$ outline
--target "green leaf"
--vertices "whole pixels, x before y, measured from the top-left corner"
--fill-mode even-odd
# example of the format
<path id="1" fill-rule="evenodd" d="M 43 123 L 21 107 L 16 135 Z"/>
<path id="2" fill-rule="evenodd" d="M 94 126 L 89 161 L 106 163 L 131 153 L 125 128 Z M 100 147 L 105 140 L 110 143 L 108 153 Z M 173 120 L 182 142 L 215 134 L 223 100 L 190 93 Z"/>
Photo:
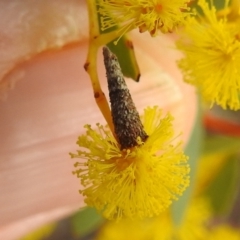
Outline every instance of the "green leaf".
<path id="1" fill-rule="evenodd" d="M 190 185 L 179 199 L 179 200 L 174 202 L 172 206 L 172 213 L 173 221 L 175 224 L 177 226 L 181 224 L 185 211 L 188 206 L 190 199 L 192 195 L 195 183 L 195 179 L 197 168 L 199 157 L 201 153 L 202 147 L 201 149 L 204 132 L 202 124 L 202 115 L 200 107 L 200 104 L 198 104 L 198 108 L 195 125 L 193 130 L 189 141 L 186 147 L 185 152 L 186 155 L 189 156 L 190 174 Z"/>
<path id="2" fill-rule="evenodd" d="M 197 173 L 197 180 L 194 192 L 194 195 L 199 195 L 206 191 L 206 189 L 214 180 L 225 165 L 228 160 L 229 156 L 231 156 L 237 152 L 239 148 L 240 144 L 240 138 L 226 136 L 218 135 L 207 135 L 204 140 L 203 149 L 200 160 L 199 165 L 199 169 Z"/>
<path id="3" fill-rule="evenodd" d="M 228 160 L 227 160 L 219 173 L 211 184 L 207 188 L 205 193 L 209 196 L 212 206 L 214 213 L 219 216 L 221 215 L 225 215 L 230 211 L 235 198 L 236 192 L 237 187 L 239 182 L 240 170 L 239 161 L 236 156 L 237 155 L 230 155 Z"/>
<path id="4" fill-rule="evenodd" d="M 84 236 L 93 231 L 102 224 L 103 220 L 102 218 L 97 212 L 94 208 L 87 207 L 73 215 L 70 220 L 71 222 L 71 227 L 73 235 L 78 237 L 81 236 L 81 237 Z"/>
<path id="5" fill-rule="evenodd" d="M 112 52 L 118 57 L 118 60 L 122 70 L 124 76 L 127 77 L 131 78 L 136 81 L 138 82 L 140 78 L 140 72 L 139 67 L 137 63 L 134 51 L 133 44 L 126 36 L 124 36 L 120 39 L 119 39 L 118 43 L 116 46 L 113 42 L 115 41 L 109 43 L 107 45 Z"/>
<path id="6" fill-rule="evenodd" d="M 217 151 L 224 152 L 233 152 L 239 149 L 240 143 L 240 139 L 239 137 L 235 137 L 220 135 L 215 135 L 211 136 L 208 136 L 205 141 L 204 146 L 203 153 L 204 155 L 211 154 Z"/>

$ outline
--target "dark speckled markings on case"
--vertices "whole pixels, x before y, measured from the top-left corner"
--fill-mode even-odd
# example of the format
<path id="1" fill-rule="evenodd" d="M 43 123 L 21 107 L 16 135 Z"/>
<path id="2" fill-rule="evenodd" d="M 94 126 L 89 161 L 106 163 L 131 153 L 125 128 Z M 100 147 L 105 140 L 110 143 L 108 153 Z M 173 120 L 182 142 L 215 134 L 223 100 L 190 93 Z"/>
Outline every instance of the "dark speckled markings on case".
<path id="1" fill-rule="evenodd" d="M 141 122 L 139 114 L 132 99 L 129 91 L 125 82 L 117 57 L 106 47 L 103 48 L 104 61 L 106 70 L 111 106 L 112 118 L 114 126 L 115 133 L 121 146 L 121 149 L 127 149 L 138 145 L 140 143 L 136 140 L 140 138 L 142 142 L 146 141 L 147 137 L 148 137 L 145 131 Z"/>

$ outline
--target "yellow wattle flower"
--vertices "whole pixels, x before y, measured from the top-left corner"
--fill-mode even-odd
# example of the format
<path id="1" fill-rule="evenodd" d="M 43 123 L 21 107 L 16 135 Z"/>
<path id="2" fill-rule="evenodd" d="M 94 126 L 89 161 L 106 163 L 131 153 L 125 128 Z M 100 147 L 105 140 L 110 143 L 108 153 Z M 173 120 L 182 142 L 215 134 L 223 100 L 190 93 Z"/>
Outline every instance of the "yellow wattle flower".
<path id="1" fill-rule="evenodd" d="M 118 222 L 109 221 L 104 224 L 97 235 L 96 240 L 120 240 L 124 239 L 139 240 L 210 240 L 240 240 L 240 228 L 234 228 L 227 224 L 212 225 L 211 223 L 213 216 L 211 206 L 208 199 L 203 197 L 194 199 L 189 205 L 185 212 L 185 215 L 181 223 L 176 227 L 171 217 L 170 211 L 163 212 L 158 218 L 146 219 L 143 221 L 133 221 L 129 219 L 124 219 Z"/>
<path id="2" fill-rule="evenodd" d="M 146 219 L 143 221 L 132 221 L 128 219 L 124 219 L 116 223 L 117 222 L 110 221 L 106 222 L 100 230 L 98 236 L 95 238 L 98 240 L 121 240 L 125 239 L 138 240 L 201 240 L 209 240 L 209 230 L 207 225 L 209 220 L 211 216 L 211 209 L 208 201 L 204 198 L 200 198 L 195 200 L 190 204 L 186 210 L 185 215 L 182 221 L 179 226 L 175 226 L 170 211 L 166 211 L 162 213 L 159 217 L 150 219 Z"/>
<path id="3" fill-rule="evenodd" d="M 240 26 L 239 20 L 237 21 L 228 22 L 227 17 L 218 18 L 216 8 L 211 4 L 209 5 L 205 0 L 201 0 L 197 3 L 205 15 L 200 20 L 190 16 L 186 21 L 182 36 L 177 43 L 177 47 L 184 53 L 184 57 L 179 62 L 179 66 L 183 72 L 185 81 L 196 86 L 203 98 L 203 100 L 212 105 L 216 103 L 225 109 L 228 108 L 235 110 L 240 109 Z"/>
<path id="4" fill-rule="evenodd" d="M 210 220 L 212 216 L 212 211 L 209 200 L 207 198 L 203 197 L 198 197 L 200 198 L 193 199 L 188 206 L 185 212 L 185 215 L 182 221 L 179 225 L 180 226 L 175 226 L 173 221 L 172 219 L 172 224 L 173 226 L 171 234 L 167 240 L 173 239 L 184 240 L 208 240 L 209 233 L 208 229 L 208 225 Z"/>
<path id="5" fill-rule="evenodd" d="M 119 219 L 126 217 L 137 219 L 148 217 L 157 216 L 171 204 L 173 200 L 178 198 L 189 184 L 189 167 L 187 163 L 187 158 L 183 153 L 181 147 L 181 142 L 174 145 L 173 141 L 174 133 L 172 123 L 173 117 L 169 114 L 161 118 L 162 113 L 160 109 L 156 107 L 148 108 L 144 110 L 143 121 L 143 125 L 144 129 L 148 135 L 147 139 L 144 143 L 139 140 L 138 145 L 128 149 L 121 149 L 121 147 L 107 127 L 97 124 L 97 130 L 93 130 L 90 125 L 85 126 L 87 130 L 86 134 L 79 137 L 77 143 L 80 147 L 76 154 L 71 153 L 71 157 L 85 159 L 74 164 L 77 169 L 74 173 L 81 180 L 82 188 L 80 192 L 85 198 L 85 203 L 90 206 L 94 207 L 108 219 Z"/>
<path id="6" fill-rule="evenodd" d="M 225 224 L 223 224 L 218 226 L 213 229 L 212 230 L 209 238 L 207 239 L 212 240 L 223 240 L 227 239 L 232 240 L 239 240 L 240 238 L 240 229 L 238 228 L 234 228 L 229 225 Z"/>
<path id="7" fill-rule="evenodd" d="M 185 212 L 185 215 L 181 223 L 177 226 L 175 226 L 169 210 L 164 212 L 158 217 L 151 219 L 146 219 L 143 221 L 132 221 L 128 219 L 124 219 L 118 222 L 110 221 L 106 222 L 100 230 L 95 240 L 121 240 L 125 239 L 138 240 L 205 240 L 240 240 L 240 228 L 234 228 L 227 224 L 212 225 L 211 221 L 214 216 L 212 210 L 209 200 L 206 197 L 194 199 L 189 205 Z"/>
<path id="8" fill-rule="evenodd" d="M 121 36 L 127 32 L 138 27 L 140 32 L 148 31 L 153 37 L 160 31 L 164 33 L 170 32 L 174 30 L 178 25 L 182 23 L 185 17 L 190 14 L 187 5 L 187 1 L 185 0 L 139 0 L 98 0 L 99 12 L 101 16 L 101 26 L 103 31 L 110 28 L 116 26 L 120 27 L 119 32 Z"/>

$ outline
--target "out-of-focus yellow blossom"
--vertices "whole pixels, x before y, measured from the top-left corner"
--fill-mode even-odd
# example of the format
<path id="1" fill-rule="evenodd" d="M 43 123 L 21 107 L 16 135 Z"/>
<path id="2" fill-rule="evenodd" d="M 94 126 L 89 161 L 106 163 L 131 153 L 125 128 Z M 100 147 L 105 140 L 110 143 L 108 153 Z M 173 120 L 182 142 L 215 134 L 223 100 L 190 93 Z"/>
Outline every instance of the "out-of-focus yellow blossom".
<path id="1" fill-rule="evenodd" d="M 196 176 L 196 184 L 194 190 L 194 196 L 198 196 L 204 192 L 209 185 L 219 173 L 223 167 L 229 159 L 229 155 L 233 153 L 232 152 L 231 150 L 229 151 L 217 151 L 213 153 L 204 155 L 200 158 L 198 166 L 198 170 Z"/>
<path id="2" fill-rule="evenodd" d="M 142 32 L 148 31 L 152 36 L 155 36 L 159 30 L 164 33 L 173 31 L 179 24 L 181 24 L 186 16 L 189 15 L 189 9 L 187 6 L 187 1 L 183 0 L 173 0 L 169 1 L 165 0 L 105 0 L 99 0 L 99 12 L 101 15 L 101 24 L 102 30 L 108 29 L 114 26 L 120 27 L 119 32 L 121 36 L 132 29 L 139 28 L 139 31 Z"/>
<path id="3" fill-rule="evenodd" d="M 240 238 L 240 229 L 234 228 L 229 225 L 225 224 L 224 224 L 214 227 L 210 233 L 208 240 L 239 240 Z"/>
<path id="4" fill-rule="evenodd" d="M 113 222 L 109 222 L 105 224 L 98 235 L 96 240 L 123 240 L 127 239 L 136 240 L 208 240 L 209 232 L 206 226 L 207 226 L 211 213 L 210 207 L 206 199 L 199 199 L 192 202 L 192 203 L 187 210 L 182 222 L 179 226 L 175 226 L 171 218 L 170 211 L 166 211 L 156 218 L 143 221 L 137 221 L 123 220 L 118 223 Z"/>
<path id="5" fill-rule="evenodd" d="M 127 149 L 121 149 L 120 145 L 114 137 L 107 127 L 97 124 L 97 130 L 93 130 L 89 125 L 84 126 L 87 130 L 86 134 L 79 137 L 77 143 L 80 147 L 76 154 L 71 153 L 71 157 L 84 159 L 74 165 L 78 169 L 74 172 L 81 181 L 83 188 L 79 191 L 85 198 L 87 205 L 94 207 L 108 219 L 120 219 L 126 217 L 136 219 L 157 216 L 171 204 L 172 200 L 176 200 L 182 193 L 189 184 L 189 167 L 187 163 L 187 158 L 183 153 L 181 147 L 181 142 L 174 145 L 173 141 L 174 137 L 174 133 L 172 123 L 173 117 L 169 114 L 162 118 L 162 114 L 160 109 L 156 107 L 148 108 L 144 110 L 143 121 L 143 125 L 144 129 L 148 135 L 147 139 L 144 143 L 140 141 L 137 146 Z"/>
<path id="6" fill-rule="evenodd" d="M 153 222 L 151 220 L 137 221 L 129 219 L 122 219 L 121 221 L 117 222 L 113 221 L 109 221 L 106 223 L 104 225 L 101 229 L 99 233 L 96 237 L 96 240 L 123 240 L 127 239 L 136 240 L 145 240 L 147 239 L 152 240 L 152 224 Z M 162 230 L 165 231 L 165 229 Z"/>
<path id="7" fill-rule="evenodd" d="M 192 202 L 186 210 L 181 223 L 179 225 L 175 225 L 169 213 L 168 222 L 163 218 L 166 218 L 166 214 L 157 218 L 156 219 L 156 223 L 153 230 L 154 234 L 153 240 L 159 240 L 157 239 L 166 240 L 182 240 L 199 239 L 203 240 L 207 239 L 208 233 L 206 226 L 208 222 L 211 215 L 211 209 L 208 201 L 204 198 L 198 198 Z M 163 228 L 170 229 L 166 233 L 166 230 L 162 231 Z"/>
<path id="8" fill-rule="evenodd" d="M 174 223 L 172 222 L 173 225 L 171 234 L 167 240 L 174 240 L 172 239 L 185 240 L 196 239 L 206 240 L 208 235 L 207 225 L 209 220 L 210 220 L 211 214 L 211 208 L 209 203 L 207 199 L 203 198 L 199 198 L 192 201 L 192 202 L 186 210 L 185 215 L 183 219 L 181 224 L 178 226 L 174 226 Z"/>
<path id="9" fill-rule="evenodd" d="M 225 2 L 227 3 L 226 6 L 221 10 L 220 10 L 217 12 L 218 16 L 227 16 L 228 20 L 230 21 L 234 21 L 239 20 L 240 14 L 240 1 L 238 0 L 231 0 L 229 4 L 228 5 L 228 1 Z"/>
<path id="10" fill-rule="evenodd" d="M 213 217 L 211 207 L 208 200 L 205 198 L 197 198 L 189 206 L 181 223 L 179 226 L 175 226 L 171 216 L 170 211 L 163 212 L 159 217 L 142 221 L 132 221 L 128 219 L 124 219 L 117 223 L 112 221 L 107 222 L 102 228 L 96 238 L 96 240 L 123 240 L 127 239 L 136 240 L 227 240 L 240 240 L 240 229 L 236 229 L 226 224 L 212 225 L 211 221 Z"/>
<path id="11" fill-rule="evenodd" d="M 197 3 L 204 13 L 204 16 L 199 18 L 189 17 L 186 21 L 182 36 L 177 43 L 177 47 L 184 53 L 184 57 L 179 62 L 179 66 L 182 70 L 184 75 L 184 80 L 189 83 L 195 85 L 202 96 L 204 101 L 211 104 L 211 106 L 215 103 L 219 105 L 224 109 L 229 108 L 233 110 L 237 110 L 240 109 L 240 35 L 240 24 L 239 20 L 229 22 L 226 16 L 219 18 L 216 9 L 212 4 L 208 4 L 205 0 L 201 0 Z"/>
<path id="12" fill-rule="evenodd" d="M 123 219 L 118 222 L 113 221 L 109 221 L 106 223 L 104 225 L 96 236 L 96 240 L 123 240 L 127 239 L 136 240 L 159 240 L 159 239 L 163 240 L 168 239 L 172 232 L 172 228 L 170 216 L 169 211 L 168 211 L 161 214 L 160 217 L 151 219 L 146 219 L 142 221 L 139 221 L 127 219 Z"/>

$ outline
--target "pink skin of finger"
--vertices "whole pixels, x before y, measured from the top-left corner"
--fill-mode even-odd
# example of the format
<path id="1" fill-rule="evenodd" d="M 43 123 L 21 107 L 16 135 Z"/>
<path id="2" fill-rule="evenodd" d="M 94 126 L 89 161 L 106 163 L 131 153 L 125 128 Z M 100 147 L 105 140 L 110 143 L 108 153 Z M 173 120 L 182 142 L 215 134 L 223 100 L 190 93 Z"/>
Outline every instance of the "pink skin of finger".
<path id="1" fill-rule="evenodd" d="M 75 152 L 79 146 L 75 145 L 78 136 L 84 132 L 83 126 L 87 124 L 106 123 L 95 103 L 89 77 L 83 68 L 86 58 L 88 44 L 87 39 L 83 38 L 76 43 L 63 48 L 58 51 L 51 51 L 36 55 L 26 62 L 16 65 L 22 57 L 15 61 L 13 70 L 4 75 L 2 82 L 7 83 L 11 81 L 16 77 L 20 79 L 9 93 L 6 100 L 0 102 L 0 186 L 1 191 L 0 200 L 0 239 L 15 239 L 45 223 L 59 219 L 85 206 L 82 196 L 78 194 L 79 180 L 71 174 L 73 168 L 74 160 L 70 159 L 68 152 Z M 160 36 L 152 39 L 148 34 L 140 34 L 134 31 L 130 36 L 133 41 L 141 72 L 141 78 L 139 83 L 126 79 L 136 105 L 141 115 L 144 108 L 148 106 L 159 105 L 165 113 L 170 111 L 175 118 L 174 125 L 177 133 L 183 132 L 181 136 L 186 146 L 195 122 L 197 102 L 194 89 L 182 82 L 182 77 L 174 61 L 180 56 L 173 48 L 173 40 L 168 36 Z M 98 72 L 106 97 L 108 94 L 105 73 L 101 51 L 99 51 L 98 60 Z M 65 41 L 63 45 L 74 41 Z"/>

